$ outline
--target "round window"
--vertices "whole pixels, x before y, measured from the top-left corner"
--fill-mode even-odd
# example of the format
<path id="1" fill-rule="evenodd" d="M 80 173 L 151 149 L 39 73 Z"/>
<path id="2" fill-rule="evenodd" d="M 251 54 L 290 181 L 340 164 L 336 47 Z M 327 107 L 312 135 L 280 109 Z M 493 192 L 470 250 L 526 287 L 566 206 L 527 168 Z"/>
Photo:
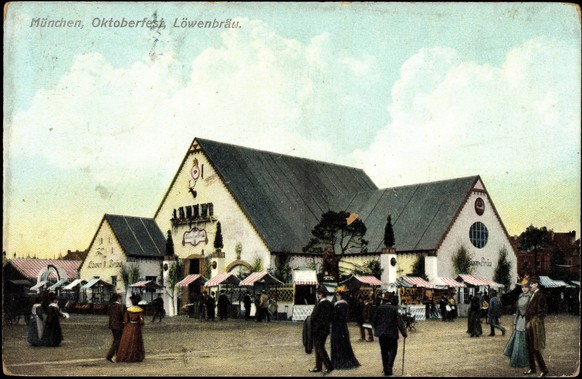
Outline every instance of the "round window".
<path id="1" fill-rule="evenodd" d="M 469 235 L 471 242 L 475 247 L 479 248 L 483 248 L 487 244 L 488 238 L 488 231 L 485 225 L 480 222 L 475 222 L 470 228 L 470 235 Z"/>

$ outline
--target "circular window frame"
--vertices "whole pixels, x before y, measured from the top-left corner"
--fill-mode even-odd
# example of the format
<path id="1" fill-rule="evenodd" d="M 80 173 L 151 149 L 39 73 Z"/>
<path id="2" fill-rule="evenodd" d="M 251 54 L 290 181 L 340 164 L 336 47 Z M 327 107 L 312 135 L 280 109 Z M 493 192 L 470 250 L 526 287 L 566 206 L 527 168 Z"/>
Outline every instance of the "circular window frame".
<path id="1" fill-rule="evenodd" d="M 469 238 L 472 245 L 477 248 L 480 249 L 484 248 L 488 243 L 489 235 L 488 229 L 484 223 L 477 221 L 470 226 L 469 233 Z"/>

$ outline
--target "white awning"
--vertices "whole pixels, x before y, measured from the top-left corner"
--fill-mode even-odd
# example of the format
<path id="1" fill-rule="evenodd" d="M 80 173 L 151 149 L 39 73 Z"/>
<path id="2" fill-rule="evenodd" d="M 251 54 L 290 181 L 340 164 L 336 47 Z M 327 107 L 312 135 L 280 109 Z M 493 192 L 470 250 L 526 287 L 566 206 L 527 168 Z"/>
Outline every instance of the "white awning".
<path id="1" fill-rule="evenodd" d="M 41 281 L 39 282 L 30 288 L 30 290 L 38 290 L 42 287 L 48 283 L 48 281 Z"/>
<path id="2" fill-rule="evenodd" d="M 68 279 L 61 279 L 46 289 L 50 291 L 53 290 L 53 291 L 61 287 L 67 283 L 68 283 Z"/>
<path id="3" fill-rule="evenodd" d="M 63 290 L 71 290 L 75 288 L 77 286 L 81 284 L 81 285 L 87 282 L 83 279 L 75 279 L 74 281 L 63 287 Z"/>
<path id="4" fill-rule="evenodd" d="M 295 285 L 316 285 L 318 284 L 317 275 L 315 270 L 294 270 L 293 273 L 293 281 Z"/>

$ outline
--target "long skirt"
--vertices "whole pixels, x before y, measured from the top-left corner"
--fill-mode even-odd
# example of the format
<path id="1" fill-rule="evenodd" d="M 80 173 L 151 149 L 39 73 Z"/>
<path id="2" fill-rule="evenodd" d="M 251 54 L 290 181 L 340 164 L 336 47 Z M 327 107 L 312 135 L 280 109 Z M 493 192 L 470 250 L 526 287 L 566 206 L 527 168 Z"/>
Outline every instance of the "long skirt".
<path id="1" fill-rule="evenodd" d="M 127 323 L 124 328 L 119 347 L 116 356 L 116 362 L 142 362 L 145 357 L 145 352 L 143 339 L 140 325 L 136 323 Z"/>
<path id="2" fill-rule="evenodd" d="M 509 357 L 510 361 L 509 362 L 511 367 L 529 367 L 529 362 L 528 355 L 526 345 L 526 340 L 525 331 L 516 331 L 514 330 L 505 348 L 504 353 L 505 356 Z"/>
<path id="3" fill-rule="evenodd" d="M 44 325 L 42 320 L 37 317 L 32 316 L 29 321 L 28 328 L 27 342 L 32 346 L 40 346 L 40 342 L 42 337 L 42 333 Z"/>

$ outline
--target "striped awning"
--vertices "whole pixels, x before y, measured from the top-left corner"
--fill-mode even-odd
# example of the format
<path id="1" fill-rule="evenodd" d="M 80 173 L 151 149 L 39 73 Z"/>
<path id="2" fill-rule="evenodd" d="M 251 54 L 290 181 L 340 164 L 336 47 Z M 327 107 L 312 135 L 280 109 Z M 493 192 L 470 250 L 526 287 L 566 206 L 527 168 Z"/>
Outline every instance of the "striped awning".
<path id="1" fill-rule="evenodd" d="M 375 277 L 373 276 L 362 276 L 352 275 L 347 279 L 341 282 L 340 284 L 361 284 L 373 286 L 382 286 L 384 283 Z"/>
<path id="2" fill-rule="evenodd" d="M 317 275 L 315 270 L 293 270 L 293 283 L 296 285 L 318 285 Z"/>
<path id="3" fill-rule="evenodd" d="M 149 280 L 145 281 L 140 281 L 129 285 L 129 287 L 134 288 L 147 288 L 145 287 L 154 288 L 161 288 L 161 286 L 159 284 L 152 280 Z"/>
<path id="4" fill-rule="evenodd" d="M 435 285 L 419 277 L 413 277 L 405 276 L 401 278 L 401 279 L 416 287 L 433 288 L 435 288 Z"/>
<path id="5" fill-rule="evenodd" d="M 467 274 L 459 274 L 459 275 L 456 279 L 457 281 L 461 281 L 469 285 L 474 286 L 490 286 L 490 284 L 484 280 L 476 278 L 471 275 Z"/>
<path id="6" fill-rule="evenodd" d="M 239 286 L 252 286 L 256 283 L 280 284 L 284 284 L 283 283 L 271 275 L 267 272 L 253 272 L 246 278 L 240 282 Z"/>
<path id="7" fill-rule="evenodd" d="M 580 287 L 580 281 L 570 280 L 570 284 L 571 283 L 575 286 Z"/>
<path id="8" fill-rule="evenodd" d="M 556 288 L 560 287 L 556 282 L 547 276 L 539 276 L 540 285 L 546 288 Z"/>
<path id="9" fill-rule="evenodd" d="M 81 284 L 87 283 L 86 282 L 86 281 L 82 279 L 75 279 L 74 281 L 63 287 L 63 290 L 71 290 L 77 286 Z"/>
<path id="10" fill-rule="evenodd" d="M 457 281 L 452 278 L 442 277 L 437 277 L 433 281 L 435 285 L 439 286 L 456 287 L 466 287 L 465 283 L 459 282 Z"/>
<path id="11" fill-rule="evenodd" d="M 178 287 L 186 287 L 191 284 L 194 283 L 201 285 L 205 284 L 207 281 L 207 279 L 198 274 L 191 274 L 187 276 L 183 279 L 183 280 L 176 284 Z"/>
<path id="12" fill-rule="evenodd" d="M 38 290 L 42 287 L 48 283 L 48 281 L 40 281 L 30 288 L 30 290 Z"/>
<path id="13" fill-rule="evenodd" d="M 210 287 L 217 286 L 221 284 L 230 284 L 239 285 L 240 281 L 233 273 L 221 273 L 210 279 L 203 285 L 206 287 Z"/>
<path id="14" fill-rule="evenodd" d="M 49 287 L 48 286 L 47 290 L 52 291 L 53 291 L 59 288 L 68 283 L 68 280 L 66 279 L 61 279 L 55 283 Z"/>

